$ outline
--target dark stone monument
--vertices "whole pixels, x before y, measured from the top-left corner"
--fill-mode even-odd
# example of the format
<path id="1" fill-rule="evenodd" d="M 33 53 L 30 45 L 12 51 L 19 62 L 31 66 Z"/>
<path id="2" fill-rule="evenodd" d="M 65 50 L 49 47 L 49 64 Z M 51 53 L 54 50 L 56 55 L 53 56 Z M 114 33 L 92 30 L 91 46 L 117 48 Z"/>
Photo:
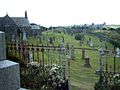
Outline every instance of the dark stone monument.
<path id="1" fill-rule="evenodd" d="M 91 68 L 90 61 L 90 59 L 87 55 L 85 58 L 85 62 L 84 67 Z"/>
<path id="2" fill-rule="evenodd" d="M 5 42 L 5 33 L 0 31 L 0 60 L 2 60 L 6 59 L 6 55 Z"/>

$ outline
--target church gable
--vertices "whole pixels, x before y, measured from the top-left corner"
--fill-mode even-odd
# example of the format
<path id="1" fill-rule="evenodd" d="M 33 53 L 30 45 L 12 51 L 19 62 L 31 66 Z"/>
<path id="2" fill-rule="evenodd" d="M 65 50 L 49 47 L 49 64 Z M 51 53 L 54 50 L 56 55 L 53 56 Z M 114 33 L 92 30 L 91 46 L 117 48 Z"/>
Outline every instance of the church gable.
<path id="1" fill-rule="evenodd" d="M 0 27 L 17 27 L 17 26 L 13 20 L 7 15 L 5 17 L 1 18 L 0 23 Z"/>

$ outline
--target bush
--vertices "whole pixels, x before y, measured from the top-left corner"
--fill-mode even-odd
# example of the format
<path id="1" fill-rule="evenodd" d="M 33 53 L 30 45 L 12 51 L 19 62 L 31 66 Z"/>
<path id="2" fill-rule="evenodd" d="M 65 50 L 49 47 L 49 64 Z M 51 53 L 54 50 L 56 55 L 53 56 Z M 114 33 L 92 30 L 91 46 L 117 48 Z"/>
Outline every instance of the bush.
<path id="1" fill-rule="evenodd" d="M 6 54 L 8 60 L 10 60 L 14 62 L 16 62 L 20 64 L 20 67 L 25 67 L 25 65 L 24 61 L 16 56 L 11 54 L 7 52 L 7 56 Z"/>
<path id="2" fill-rule="evenodd" d="M 83 40 L 84 36 L 83 34 L 77 34 L 76 36 L 75 34 L 75 39 L 78 40 Z"/>

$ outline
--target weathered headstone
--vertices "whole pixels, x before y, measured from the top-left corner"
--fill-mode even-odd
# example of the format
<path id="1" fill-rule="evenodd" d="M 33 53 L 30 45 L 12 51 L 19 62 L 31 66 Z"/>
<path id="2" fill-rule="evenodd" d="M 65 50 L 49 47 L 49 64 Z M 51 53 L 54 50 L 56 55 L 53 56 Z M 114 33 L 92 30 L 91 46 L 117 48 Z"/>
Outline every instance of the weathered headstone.
<path id="1" fill-rule="evenodd" d="M 118 48 L 116 48 L 116 57 L 120 57 L 120 49 Z"/>
<path id="2" fill-rule="evenodd" d="M 19 68 L 19 64 L 8 60 L 5 60 L 6 58 L 5 42 L 5 33 L 0 31 L 0 90 L 16 90 L 20 88 L 20 77 Z"/>
<path id="3" fill-rule="evenodd" d="M 15 42 L 16 38 L 15 40 L 15 35 L 13 33 L 12 38 L 12 42 Z"/>
<path id="4" fill-rule="evenodd" d="M 53 44 L 53 38 L 51 36 L 49 39 L 49 43 L 52 44 Z"/>
<path id="5" fill-rule="evenodd" d="M 93 47 L 93 42 L 91 40 L 90 45 L 90 47 Z"/>
<path id="6" fill-rule="evenodd" d="M 0 60 L 6 59 L 6 55 L 5 42 L 5 33 L 0 31 Z"/>
<path id="7" fill-rule="evenodd" d="M 85 62 L 84 67 L 91 68 L 90 61 L 90 59 L 87 55 L 85 58 Z"/>
<path id="8" fill-rule="evenodd" d="M 90 37 L 88 43 L 90 47 L 93 47 L 93 43 L 91 38 Z"/>
<path id="9" fill-rule="evenodd" d="M 27 40 L 26 33 L 27 32 L 23 32 L 23 40 L 26 41 Z"/>

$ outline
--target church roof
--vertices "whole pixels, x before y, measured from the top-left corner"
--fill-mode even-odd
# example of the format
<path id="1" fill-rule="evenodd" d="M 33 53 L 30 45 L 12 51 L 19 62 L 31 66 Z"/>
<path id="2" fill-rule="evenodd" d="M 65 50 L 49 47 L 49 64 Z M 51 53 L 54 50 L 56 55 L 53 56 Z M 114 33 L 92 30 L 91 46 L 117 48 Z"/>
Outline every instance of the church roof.
<path id="1" fill-rule="evenodd" d="M 11 18 L 18 27 L 30 27 L 30 25 L 28 19 L 27 19 L 24 17 L 10 17 L 7 15 L 4 17 L 0 17 L 0 24 L 2 20 L 5 20 L 3 19 L 7 17 Z"/>
<path id="2" fill-rule="evenodd" d="M 11 19 L 15 22 L 17 26 L 22 27 L 30 27 L 30 25 L 28 19 L 27 19 L 24 17 L 11 17 Z"/>

